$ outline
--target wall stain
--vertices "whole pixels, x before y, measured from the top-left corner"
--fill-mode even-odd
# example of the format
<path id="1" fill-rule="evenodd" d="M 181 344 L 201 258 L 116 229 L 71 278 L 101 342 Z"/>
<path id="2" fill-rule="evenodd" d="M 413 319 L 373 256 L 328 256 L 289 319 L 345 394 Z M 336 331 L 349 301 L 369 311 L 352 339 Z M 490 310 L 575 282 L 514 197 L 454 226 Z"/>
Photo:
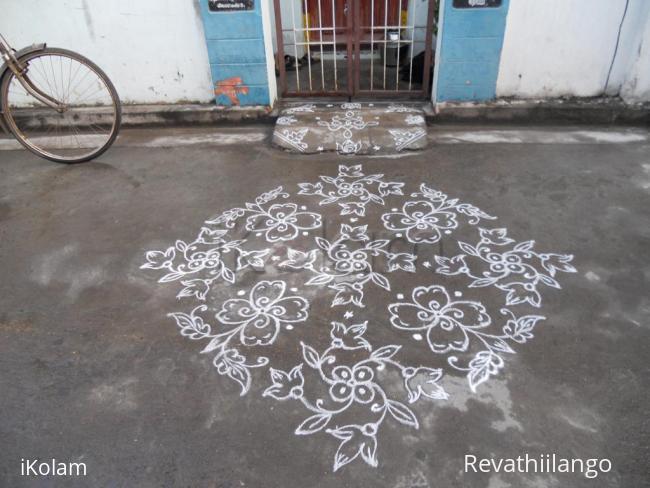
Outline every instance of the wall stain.
<path id="1" fill-rule="evenodd" d="M 91 39 L 95 40 L 95 35 L 93 22 L 87 2 L 87 0 L 82 0 L 82 9 L 84 13 L 85 22 Z"/>
<path id="2" fill-rule="evenodd" d="M 228 98 L 228 99 L 232 105 L 240 105 L 239 95 L 246 95 L 250 92 L 248 86 L 244 85 L 241 77 L 231 77 L 216 82 L 214 92 L 217 97 L 222 95 Z"/>

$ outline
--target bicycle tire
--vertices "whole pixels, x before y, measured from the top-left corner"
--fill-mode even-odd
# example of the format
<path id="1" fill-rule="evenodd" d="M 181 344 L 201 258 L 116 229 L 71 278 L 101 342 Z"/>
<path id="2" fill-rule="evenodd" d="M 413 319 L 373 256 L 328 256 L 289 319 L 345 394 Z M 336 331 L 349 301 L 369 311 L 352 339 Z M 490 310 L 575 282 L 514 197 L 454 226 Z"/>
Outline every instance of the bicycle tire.
<path id="1" fill-rule="evenodd" d="M 14 137 L 27 149 L 38 156 L 57 163 L 73 164 L 85 162 L 96 158 L 103 154 L 116 141 L 121 125 L 121 104 L 118 93 L 110 79 L 103 70 L 85 56 L 70 50 L 58 48 L 47 48 L 40 51 L 29 53 L 19 58 L 20 63 L 28 64 L 39 57 L 48 56 L 61 56 L 68 57 L 80 63 L 96 75 L 104 84 L 110 95 L 114 112 L 114 118 L 111 128 L 110 134 L 104 143 L 90 152 L 77 157 L 65 157 L 51 153 L 39 147 L 30 141 L 21 130 L 13 117 L 13 113 L 9 105 L 9 88 L 12 82 L 16 77 L 14 73 L 10 72 L 5 75 L 0 86 L 0 98 L 4 113 L 5 124 Z"/>

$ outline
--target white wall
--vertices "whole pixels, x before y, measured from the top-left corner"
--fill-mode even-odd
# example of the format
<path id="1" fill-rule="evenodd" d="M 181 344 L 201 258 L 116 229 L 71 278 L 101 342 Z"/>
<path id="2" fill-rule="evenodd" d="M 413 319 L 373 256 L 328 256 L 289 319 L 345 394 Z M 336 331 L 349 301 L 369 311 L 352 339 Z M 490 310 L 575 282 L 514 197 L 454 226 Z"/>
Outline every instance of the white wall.
<path id="1" fill-rule="evenodd" d="M 282 0 L 280 3 L 280 13 L 282 22 L 284 51 L 285 55 L 289 55 L 300 58 L 306 53 L 306 46 L 302 45 L 297 45 L 296 42 L 305 42 L 304 36 L 304 32 L 298 32 L 294 42 L 293 28 L 303 28 L 302 8 L 302 0 Z M 275 23 L 275 9 L 271 9 L 272 13 L 271 17 L 272 31 L 273 52 L 277 54 L 277 37 Z M 265 0 L 271 3 L 273 0 Z"/>
<path id="2" fill-rule="evenodd" d="M 0 30 L 16 49 L 35 42 L 46 42 L 52 46 L 72 49 L 88 57 L 106 71 L 116 87 L 124 103 L 208 102 L 213 100 L 212 85 L 202 24 L 196 0 L 23 0 L 19 1 L 2 1 Z"/>
<path id="3" fill-rule="evenodd" d="M 428 0 L 409 0 L 407 12 L 408 12 L 408 17 L 407 24 L 416 26 L 417 27 L 426 27 L 428 18 Z M 412 29 L 405 29 L 404 38 L 409 40 L 414 39 L 414 47 L 411 51 L 411 55 L 414 56 L 425 50 L 426 30 L 424 29 L 415 29 L 415 33 Z M 436 44 L 436 37 L 434 33 L 432 40 L 432 48 L 435 52 Z M 436 18 L 433 22 L 437 22 Z"/>
<path id="4" fill-rule="evenodd" d="M 622 85 L 621 95 L 625 101 L 632 103 L 650 101 L 650 21 L 647 21 L 641 37 L 641 41 L 638 50 L 633 51 L 633 61 L 628 71 L 628 75 Z M 650 1 L 647 6 L 650 7 Z"/>
<path id="5" fill-rule="evenodd" d="M 261 6 L 263 28 L 263 32 L 265 41 L 265 48 L 267 71 L 267 75 L 269 86 L 269 95 L 270 105 L 273 106 L 278 97 L 278 93 L 275 73 L 274 42 L 275 44 L 274 29 L 275 21 L 273 8 L 270 2 L 263 2 Z"/>
<path id="6" fill-rule="evenodd" d="M 635 97 L 648 91 L 648 77 L 643 70 L 647 70 L 647 54 L 645 60 L 639 59 L 639 49 L 650 18 L 650 2 L 646 0 L 630 0 L 621 35 L 617 54 L 614 58 L 616 42 L 626 0 L 511 0 L 508 14 L 497 87 L 497 97 L 546 98 L 569 96 L 585 97 L 633 93 Z M 630 69 L 635 66 L 638 72 L 634 89 L 630 85 Z M 650 49 L 650 38 L 646 38 L 646 49 Z M 613 69 L 607 83 L 610 65 Z"/>

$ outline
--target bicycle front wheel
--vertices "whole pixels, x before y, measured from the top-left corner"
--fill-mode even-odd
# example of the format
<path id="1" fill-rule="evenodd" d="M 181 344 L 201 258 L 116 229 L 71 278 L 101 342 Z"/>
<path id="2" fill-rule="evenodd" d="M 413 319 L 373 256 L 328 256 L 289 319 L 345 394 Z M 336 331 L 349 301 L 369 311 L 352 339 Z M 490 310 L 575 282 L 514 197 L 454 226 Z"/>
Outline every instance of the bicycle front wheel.
<path id="1" fill-rule="evenodd" d="M 25 75 L 35 88 L 60 104 L 59 110 L 51 107 L 28 92 L 21 82 L 12 72 L 4 77 L 0 90 L 7 126 L 20 143 L 35 154 L 55 162 L 68 163 L 84 162 L 97 157 L 107 150 L 117 137 L 121 121 L 121 105 L 117 92 L 107 75 L 91 61 L 75 52 L 56 48 L 47 49 L 25 55 L 19 59 L 27 68 Z"/>

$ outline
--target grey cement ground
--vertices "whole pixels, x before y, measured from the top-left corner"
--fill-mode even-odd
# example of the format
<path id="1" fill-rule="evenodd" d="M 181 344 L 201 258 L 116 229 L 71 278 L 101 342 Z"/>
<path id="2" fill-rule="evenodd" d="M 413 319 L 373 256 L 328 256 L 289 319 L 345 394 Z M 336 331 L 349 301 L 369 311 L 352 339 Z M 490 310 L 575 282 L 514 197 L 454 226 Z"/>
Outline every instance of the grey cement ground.
<path id="1" fill-rule="evenodd" d="M 446 488 L 607 487 L 638 488 L 650 485 L 648 436 L 650 325 L 650 148 L 646 130 L 599 129 L 610 138 L 559 128 L 495 132 L 489 128 L 432 129 L 428 150 L 399 157 L 342 158 L 331 154 L 304 156 L 284 153 L 269 146 L 271 126 L 211 134 L 212 130 L 126 132 L 122 141 L 98 161 L 75 167 L 54 165 L 21 151 L 0 150 L 0 486 L 90 486 L 332 487 Z M 562 290 L 543 290 L 545 320 L 531 342 L 518 347 L 501 374 L 474 393 L 459 387 L 448 401 L 413 406 L 422 424 L 417 432 L 389 422 L 380 434 L 378 469 L 357 460 L 335 474 L 331 471 L 336 442 L 325 434 L 297 437 L 292 432 L 306 414 L 294 404 L 274 402 L 260 396 L 264 385 L 255 385 L 247 396 L 240 398 L 238 385 L 219 375 L 197 344 L 180 336 L 166 314 L 179 308 L 175 287 L 156 284 L 156 275 L 139 269 L 145 252 L 195 235 L 205 219 L 283 183 L 288 188 L 335 171 L 339 162 L 362 162 L 367 171 L 380 172 L 413 188 L 423 181 L 490 212 L 519 239 L 535 238 L 539 249 L 573 254 L 578 273 L 561 276 Z M 592 481 L 576 475 L 464 474 L 463 455 L 515 457 L 526 452 L 612 459 L 613 471 Z M 26 479 L 19 476 L 22 457 L 87 462 L 88 476 L 83 479 Z M 385 323 L 380 295 L 368 294 L 369 311 L 378 328 Z M 305 341 L 316 340 L 314 329 L 299 329 Z M 486 129 L 484 143 L 466 142 Z M 329 322 L 327 307 L 316 321 Z"/>

